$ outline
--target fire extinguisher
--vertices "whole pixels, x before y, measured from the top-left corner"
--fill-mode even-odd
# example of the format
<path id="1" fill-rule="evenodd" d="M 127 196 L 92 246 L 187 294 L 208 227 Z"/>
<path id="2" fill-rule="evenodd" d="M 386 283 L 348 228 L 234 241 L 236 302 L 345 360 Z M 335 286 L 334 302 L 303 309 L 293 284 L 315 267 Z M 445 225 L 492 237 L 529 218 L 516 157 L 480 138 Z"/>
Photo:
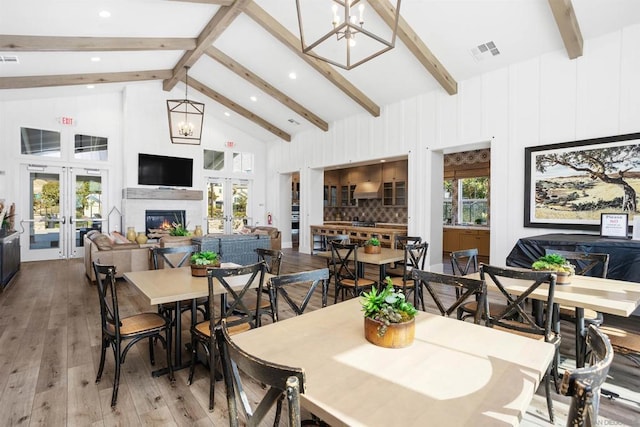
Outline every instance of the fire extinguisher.
<path id="1" fill-rule="evenodd" d="M 271 225 L 272 223 L 272 214 L 269 212 L 267 215 L 267 221 L 268 225 Z"/>

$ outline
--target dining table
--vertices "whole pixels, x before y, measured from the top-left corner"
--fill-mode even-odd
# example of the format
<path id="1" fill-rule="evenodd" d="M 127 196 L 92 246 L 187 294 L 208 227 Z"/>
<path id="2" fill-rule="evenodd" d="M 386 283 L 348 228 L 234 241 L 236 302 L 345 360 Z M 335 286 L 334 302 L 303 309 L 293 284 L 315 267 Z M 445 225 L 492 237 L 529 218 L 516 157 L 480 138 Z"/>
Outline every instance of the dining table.
<path id="1" fill-rule="evenodd" d="M 367 341 L 364 335 L 364 320 L 359 297 L 271 324 L 233 336 L 234 343 L 251 355 L 276 363 L 305 369 L 304 391 L 301 395 L 301 406 L 331 426 L 417 426 L 436 425 L 451 426 L 518 425 L 530 404 L 532 398 L 554 355 L 553 345 L 467 322 L 420 311 L 415 320 L 415 339 L 410 346 L 402 348 L 379 347 Z"/>
<path id="2" fill-rule="evenodd" d="M 577 367 L 583 367 L 585 362 L 584 346 L 585 332 L 584 310 L 589 309 L 599 312 L 625 317 L 629 317 L 640 304 L 640 283 L 588 276 L 572 275 L 569 284 L 556 284 L 554 292 L 554 304 L 574 307 L 576 316 L 575 331 L 576 363 Z M 509 294 L 520 295 L 529 287 L 530 283 L 519 279 L 501 278 L 501 282 Z M 534 300 L 546 301 L 548 294 L 548 285 L 544 284 L 528 296 Z M 487 274 L 486 279 L 488 291 L 497 290 L 496 286 Z M 464 276 L 480 280 L 480 272 Z"/>
<path id="3" fill-rule="evenodd" d="M 124 273 L 125 280 L 131 284 L 147 297 L 151 305 L 172 303 L 176 302 L 176 313 L 181 313 L 181 306 L 183 301 L 190 300 L 192 325 L 196 320 L 196 311 L 195 302 L 197 298 L 209 296 L 207 277 L 192 276 L 190 267 L 183 267 L 131 272 Z M 181 315 L 176 315 L 174 339 L 174 356 L 173 371 L 189 367 L 191 363 L 182 363 L 182 339 L 181 334 L 182 328 Z M 227 282 L 233 287 L 243 287 L 247 281 L 246 275 L 228 277 Z M 222 284 L 214 279 L 214 295 L 224 296 L 226 291 Z M 236 263 L 222 263 L 220 267 L 227 268 L 239 267 Z M 154 377 L 164 374 L 169 370 L 165 368 L 153 372 Z M 265 272 L 264 284 L 274 275 Z M 258 287 L 258 275 L 252 287 Z"/>
<path id="4" fill-rule="evenodd" d="M 360 277 L 364 270 L 362 266 L 364 264 L 379 265 L 379 277 L 380 283 L 383 283 L 386 276 L 386 266 L 391 263 L 403 261 L 404 259 L 404 250 L 381 247 L 380 249 L 380 253 L 366 253 L 363 248 L 358 248 L 358 252 L 357 257 L 359 266 L 357 267 Z M 327 259 L 332 259 L 332 255 L 331 251 L 321 251 L 314 254 Z"/>

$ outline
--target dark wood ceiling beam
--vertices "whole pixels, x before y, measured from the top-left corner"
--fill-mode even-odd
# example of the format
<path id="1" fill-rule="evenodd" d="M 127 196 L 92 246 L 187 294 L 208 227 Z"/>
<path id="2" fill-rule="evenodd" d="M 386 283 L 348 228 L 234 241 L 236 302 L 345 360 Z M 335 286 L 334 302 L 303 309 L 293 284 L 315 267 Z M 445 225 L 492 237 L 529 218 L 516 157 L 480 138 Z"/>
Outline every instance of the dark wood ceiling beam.
<path id="1" fill-rule="evenodd" d="M 453 95 L 457 93 L 457 83 L 444 66 L 430 50 L 405 20 L 400 16 L 399 18 L 397 35 L 400 39 L 416 58 L 439 83 L 449 95 Z M 394 6 L 389 2 L 385 0 L 368 0 L 368 2 L 377 14 L 384 20 L 386 24 L 393 28 L 396 10 Z"/>
<path id="2" fill-rule="evenodd" d="M 551 10 L 553 14 L 567 52 L 570 59 L 574 59 L 583 55 L 583 39 L 571 0 L 548 0 Z"/>
<path id="3" fill-rule="evenodd" d="M 267 130 L 285 141 L 290 142 L 292 137 L 289 134 L 275 126 L 241 106 L 200 82 L 192 78 L 189 78 L 189 86 L 240 115 L 244 117 L 250 121 Z"/>
<path id="4" fill-rule="evenodd" d="M 141 71 L 87 74 L 55 75 L 16 77 L 0 77 L 0 89 L 12 89 L 35 88 L 61 86 L 127 82 L 153 80 L 161 80 L 171 77 L 172 70 L 152 70 L 150 71 Z"/>
<path id="5" fill-rule="evenodd" d="M 190 50 L 196 48 L 196 39 L 192 38 L 145 38 L 123 37 L 62 37 L 40 36 L 0 35 L 0 51 L 34 51 L 38 52 L 49 51 L 132 51 L 155 50 Z"/>
<path id="6" fill-rule="evenodd" d="M 251 71 L 237 62 L 215 47 L 211 46 L 206 51 L 207 55 L 221 64 L 234 73 L 255 86 L 313 124 L 324 131 L 327 131 L 329 127 L 328 123 L 280 91 Z"/>
<path id="7" fill-rule="evenodd" d="M 172 90 L 175 86 L 185 75 L 185 67 L 191 67 L 200 58 L 207 48 L 211 46 L 214 40 L 218 38 L 242 11 L 242 8 L 251 0 L 235 0 L 232 6 L 221 6 L 214 16 L 205 27 L 198 37 L 195 49 L 186 52 L 174 68 L 172 77 L 164 81 L 163 88 L 166 92 Z"/>
<path id="8" fill-rule="evenodd" d="M 302 53 L 301 44 L 300 40 L 261 8 L 254 1 L 249 1 L 244 8 L 244 12 L 273 36 L 287 47 L 297 54 L 303 60 L 326 78 L 359 105 L 375 117 L 380 116 L 380 107 L 352 84 L 337 71 L 327 63 Z"/>

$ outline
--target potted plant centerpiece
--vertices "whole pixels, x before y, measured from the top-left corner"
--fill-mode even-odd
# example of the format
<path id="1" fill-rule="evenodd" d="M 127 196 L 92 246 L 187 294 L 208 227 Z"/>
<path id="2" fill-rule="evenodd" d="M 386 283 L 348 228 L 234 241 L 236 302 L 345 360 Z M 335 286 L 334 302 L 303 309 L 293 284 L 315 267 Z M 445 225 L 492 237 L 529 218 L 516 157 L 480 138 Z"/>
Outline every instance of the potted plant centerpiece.
<path id="1" fill-rule="evenodd" d="M 539 258 L 531 266 L 532 269 L 538 271 L 552 271 L 556 273 L 557 277 L 556 284 L 569 284 L 571 280 L 571 277 L 575 272 L 574 266 L 561 255 L 557 254 L 548 254 Z"/>
<path id="2" fill-rule="evenodd" d="M 203 251 L 199 252 L 196 252 L 191 256 L 190 261 L 192 276 L 203 277 L 207 275 L 207 268 L 220 266 L 220 262 L 218 254 L 212 251 Z"/>
<path id="3" fill-rule="evenodd" d="M 415 331 L 415 318 L 417 311 L 413 305 L 406 300 L 403 292 L 395 290 L 390 278 L 386 277 L 386 287 L 379 292 L 374 286 L 369 293 L 365 292 L 361 296 L 362 309 L 364 313 L 364 320 L 365 338 L 370 342 L 376 345 L 389 348 L 399 348 L 411 345 L 414 339 Z"/>
<path id="4" fill-rule="evenodd" d="M 379 239 L 376 237 L 371 237 L 370 239 L 365 242 L 365 246 L 364 247 L 365 253 L 372 254 L 376 254 L 381 252 L 381 245 Z"/>

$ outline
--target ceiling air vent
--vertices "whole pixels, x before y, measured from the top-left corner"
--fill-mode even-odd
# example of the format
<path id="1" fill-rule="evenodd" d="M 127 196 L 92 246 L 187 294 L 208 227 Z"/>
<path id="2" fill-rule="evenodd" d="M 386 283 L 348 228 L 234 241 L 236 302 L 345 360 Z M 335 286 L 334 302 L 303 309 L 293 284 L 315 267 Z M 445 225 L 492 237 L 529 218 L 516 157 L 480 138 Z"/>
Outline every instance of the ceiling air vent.
<path id="1" fill-rule="evenodd" d="M 18 57 L 17 56 L 9 55 L 0 55 L 0 63 L 19 63 Z"/>
<path id="2" fill-rule="evenodd" d="M 489 42 L 481 44 L 471 49 L 471 53 L 476 61 L 479 62 L 492 56 L 496 56 L 500 54 L 500 52 L 493 41 L 489 41 Z"/>

